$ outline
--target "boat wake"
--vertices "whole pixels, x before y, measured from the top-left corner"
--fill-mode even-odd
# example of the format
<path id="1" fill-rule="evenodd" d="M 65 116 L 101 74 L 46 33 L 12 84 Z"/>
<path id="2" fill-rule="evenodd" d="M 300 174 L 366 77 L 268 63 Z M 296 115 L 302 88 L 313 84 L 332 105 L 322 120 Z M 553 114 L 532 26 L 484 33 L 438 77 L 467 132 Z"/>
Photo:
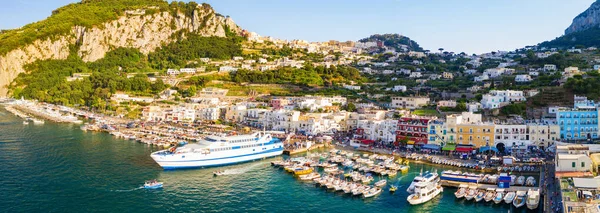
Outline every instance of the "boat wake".
<path id="1" fill-rule="evenodd" d="M 223 171 L 222 175 L 231 175 L 242 174 L 250 171 L 257 167 L 267 164 L 265 163 L 257 163 L 250 165 L 246 167 L 230 169 L 227 169 Z"/>
<path id="2" fill-rule="evenodd" d="M 139 190 L 144 188 L 145 187 L 141 186 L 140 187 L 132 189 L 122 190 L 111 190 L 109 191 L 116 192 L 129 192 Z"/>

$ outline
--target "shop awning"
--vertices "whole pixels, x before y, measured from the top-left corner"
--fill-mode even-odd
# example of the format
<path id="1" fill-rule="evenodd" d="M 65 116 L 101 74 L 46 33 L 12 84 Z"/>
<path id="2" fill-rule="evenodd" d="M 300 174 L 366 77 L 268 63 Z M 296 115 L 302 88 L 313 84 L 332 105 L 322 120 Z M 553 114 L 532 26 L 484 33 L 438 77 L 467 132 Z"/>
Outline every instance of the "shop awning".
<path id="1" fill-rule="evenodd" d="M 454 144 L 449 144 L 445 145 L 442 149 L 444 151 L 454 151 L 456 147 L 456 145 Z"/>
<path id="2" fill-rule="evenodd" d="M 479 148 L 479 152 L 485 152 L 490 150 L 496 152 L 498 152 L 497 148 L 490 146 L 484 146 Z"/>
<path id="3" fill-rule="evenodd" d="M 439 145 L 431 144 L 426 144 L 424 145 L 420 148 L 424 149 L 439 150 L 440 148 L 440 146 Z"/>
<path id="4" fill-rule="evenodd" d="M 414 145 L 415 143 L 415 141 L 411 140 L 410 140 L 406 143 L 409 145 Z"/>
<path id="5" fill-rule="evenodd" d="M 466 147 L 458 146 L 460 147 L 456 147 L 455 151 L 460 152 L 471 152 L 473 149 L 473 147 Z"/>
<path id="6" fill-rule="evenodd" d="M 375 142 L 374 140 L 362 140 L 360 141 L 364 144 L 371 144 Z"/>

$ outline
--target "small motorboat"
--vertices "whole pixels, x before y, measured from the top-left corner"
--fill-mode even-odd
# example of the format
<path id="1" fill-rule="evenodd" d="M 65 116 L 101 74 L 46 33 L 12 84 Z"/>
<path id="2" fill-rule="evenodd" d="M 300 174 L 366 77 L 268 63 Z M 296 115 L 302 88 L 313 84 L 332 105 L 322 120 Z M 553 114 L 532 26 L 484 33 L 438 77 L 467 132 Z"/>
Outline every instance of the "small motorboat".
<path id="1" fill-rule="evenodd" d="M 387 184 L 387 181 L 384 179 L 377 181 L 374 185 L 378 187 L 381 187 Z"/>
<path id="2" fill-rule="evenodd" d="M 397 189 L 397 187 L 393 185 L 392 185 L 389 190 L 391 193 L 395 192 Z"/>
<path id="3" fill-rule="evenodd" d="M 377 187 L 374 187 L 367 191 L 366 189 L 363 193 L 363 197 L 365 198 L 369 198 L 379 194 L 380 192 L 381 194 L 382 189 Z"/>
<path id="4" fill-rule="evenodd" d="M 527 193 L 527 199 L 526 204 L 528 209 L 533 210 L 537 208 L 538 208 L 540 197 L 539 189 L 535 190 L 529 190 Z"/>
<path id="5" fill-rule="evenodd" d="M 163 186 L 163 182 L 159 182 L 155 180 L 148 180 L 150 181 L 146 181 L 144 185 L 144 188 L 149 189 L 155 189 L 162 188 Z"/>
<path id="6" fill-rule="evenodd" d="M 517 177 L 516 175 L 510 175 L 511 179 L 510 185 L 515 185 Z"/>
<path id="7" fill-rule="evenodd" d="M 214 171 L 213 174 L 215 176 L 220 176 L 224 175 L 224 171 Z"/>
<path id="8" fill-rule="evenodd" d="M 368 175 L 366 176 L 364 176 L 361 180 L 363 184 L 368 184 L 374 180 L 374 178 L 372 176 Z"/>
<path id="9" fill-rule="evenodd" d="M 465 196 L 463 196 L 467 199 L 465 200 L 470 200 L 474 198 L 476 196 L 477 192 L 476 186 L 470 186 Z"/>
<path id="10" fill-rule="evenodd" d="M 508 192 L 504 198 L 505 203 L 510 204 L 512 203 L 515 198 L 516 194 L 515 192 Z"/>
<path id="11" fill-rule="evenodd" d="M 466 195 L 467 191 L 467 185 L 461 184 L 460 186 L 459 184 L 459 189 L 454 193 L 456 197 L 457 198 L 459 199 L 464 197 Z"/>
<path id="12" fill-rule="evenodd" d="M 479 190 L 474 198 L 475 200 L 475 202 L 479 202 L 479 201 L 483 200 L 483 199 L 485 196 L 485 192 L 483 190 Z"/>
<path id="13" fill-rule="evenodd" d="M 519 176 L 517 179 L 515 184 L 517 185 L 521 185 L 521 186 L 525 184 L 525 177 L 523 176 Z"/>
<path id="14" fill-rule="evenodd" d="M 495 198 L 494 197 L 496 193 L 495 189 L 493 188 L 488 188 L 486 191 L 486 193 L 484 199 L 486 202 L 490 202 L 490 201 Z"/>
<path id="15" fill-rule="evenodd" d="M 315 173 L 312 173 L 304 175 L 300 175 L 299 177 L 301 180 L 305 180 L 308 181 L 312 180 L 316 178 L 320 178 L 322 176 L 318 173 L 314 172 Z"/>
<path id="16" fill-rule="evenodd" d="M 504 196 L 504 189 L 496 189 L 496 193 L 494 198 L 493 199 L 493 200 L 495 204 L 499 204 L 503 200 Z"/>
<path id="17" fill-rule="evenodd" d="M 534 177 L 531 176 L 527 178 L 525 184 L 527 186 L 534 186 L 536 183 L 536 181 Z"/>
<path id="18" fill-rule="evenodd" d="M 526 201 L 526 191 L 517 191 L 515 199 L 513 201 L 513 205 L 517 208 L 519 208 L 525 205 Z"/>

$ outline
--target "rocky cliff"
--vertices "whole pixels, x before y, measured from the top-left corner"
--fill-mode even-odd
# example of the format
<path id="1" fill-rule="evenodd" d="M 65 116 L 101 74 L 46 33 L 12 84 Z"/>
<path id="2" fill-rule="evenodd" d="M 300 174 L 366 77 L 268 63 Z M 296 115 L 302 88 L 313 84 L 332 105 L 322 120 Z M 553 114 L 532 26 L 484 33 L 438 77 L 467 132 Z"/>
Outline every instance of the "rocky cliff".
<path id="1" fill-rule="evenodd" d="M 8 93 L 8 85 L 21 73 L 25 72 L 23 66 L 38 60 L 57 59 L 65 59 L 69 54 L 69 46 L 75 44 L 79 45 L 78 54 L 85 62 L 95 61 L 104 57 L 105 53 L 113 49 L 121 47 L 137 48 L 144 53 L 148 53 L 163 45 L 174 41 L 173 35 L 181 31 L 190 33 L 194 33 L 204 36 L 211 36 L 226 37 L 226 28 L 233 32 L 240 33 L 241 29 L 229 18 L 217 14 L 210 8 L 206 8 L 199 5 L 189 16 L 180 12 L 174 13 L 170 11 L 147 13 L 143 10 L 128 11 L 116 20 L 110 21 L 94 27 L 88 28 L 74 25 L 69 33 L 35 41 L 25 46 L 13 50 L 0 57 L 0 97 L 6 97 Z"/>
<path id="2" fill-rule="evenodd" d="M 574 18 L 572 24 L 565 30 L 565 34 L 569 34 L 600 26 L 600 0 L 595 2 L 586 10 Z"/>

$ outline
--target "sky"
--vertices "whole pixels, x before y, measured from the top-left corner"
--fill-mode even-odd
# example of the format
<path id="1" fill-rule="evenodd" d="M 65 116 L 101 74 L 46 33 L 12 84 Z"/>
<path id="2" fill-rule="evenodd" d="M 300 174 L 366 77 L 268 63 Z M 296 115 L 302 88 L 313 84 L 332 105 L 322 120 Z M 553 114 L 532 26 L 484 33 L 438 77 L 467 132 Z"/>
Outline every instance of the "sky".
<path id="1" fill-rule="evenodd" d="M 590 6 L 595 0 L 208 0 L 199 2 L 210 3 L 218 13 L 231 16 L 238 25 L 247 30 L 282 39 L 301 39 L 310 41 L 347 40 L 357 40 L 373 34 L 396 33 L 410 37 L 426 49 L 433 50 L 443 48 L 447 51 L 473 53 L 481 53 L 502 50 L 511 50 L 553 39 L 564 34 L 564 30 L 571 24 L 573 18 Z M 50 15 L 52 10 L 78 0 L 0 0 L 0 29 L 16 28 L 35 21 L 41 20 Z"/>

